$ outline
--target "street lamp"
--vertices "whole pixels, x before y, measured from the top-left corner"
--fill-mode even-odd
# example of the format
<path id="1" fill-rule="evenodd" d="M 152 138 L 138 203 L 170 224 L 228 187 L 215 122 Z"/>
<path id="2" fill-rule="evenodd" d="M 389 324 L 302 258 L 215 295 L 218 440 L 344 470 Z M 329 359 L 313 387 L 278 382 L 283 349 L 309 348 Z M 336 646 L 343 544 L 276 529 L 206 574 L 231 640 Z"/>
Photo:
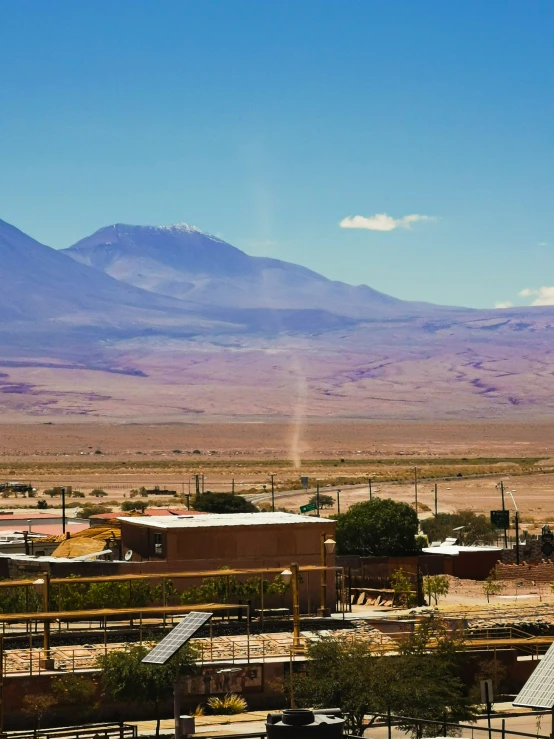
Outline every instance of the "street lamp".
<path id="1" fill-rule="evenodd" d="M 50 572 L 44 572 L 42 577 L 33 582 L 33 586 L 36 588 L 37 592 L 43 596 L 43 612 L 45 613 L 44 624 L 44 636 L 43 645 L 44 657 L 41 661 L 41 668 L 48 670 L 54 670 L 54 661 L 51 657 L 50 640 L 50 620 L 46 617 L 49 611 L 50 593 Z"/>
<path id="2" fill-rule="evenodd" d="M 330 617 L 330 611 L 327 607 L 327 555 L 331 555 L 335 552 L 336 546 L 336 542 L 328 535 L 322 532 L 321 537 L 321 563 L 322 567 L 320 585 L 320 606 L 318 610 L 318 616 L 323 617 Z"/>
<path id="3" fill-rule="evenodd" d="M 299 593 L 299 582 L 298 563 L 292 563 L 290 569 L 286 569 L 281 572 L 281 578 L 285 585 L 291 584 L 292 588 L 293 627 L 293 650 L 299 648 L 300 644 L 300 616 Z"/>

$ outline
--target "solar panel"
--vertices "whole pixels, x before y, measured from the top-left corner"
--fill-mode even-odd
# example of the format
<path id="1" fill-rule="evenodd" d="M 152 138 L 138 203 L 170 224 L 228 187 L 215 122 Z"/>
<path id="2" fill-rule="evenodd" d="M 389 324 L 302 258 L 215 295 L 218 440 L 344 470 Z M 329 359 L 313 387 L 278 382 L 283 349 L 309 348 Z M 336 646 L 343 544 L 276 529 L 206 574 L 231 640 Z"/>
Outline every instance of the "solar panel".
<path id="1" fill-rule="evenodd" d="M 142 662 L 145 663 L 163 665 L 212 617 L 213 613 L 203 612 L 191 612 L 160 642 L 143 658 Z"/>
<path id="2" fill-rule="evenodd" d="M 512 705 L 536 708 L 542 708 L 550 710 L 554 708 L 554 644 L 552 644 L 514 701 Z"/>

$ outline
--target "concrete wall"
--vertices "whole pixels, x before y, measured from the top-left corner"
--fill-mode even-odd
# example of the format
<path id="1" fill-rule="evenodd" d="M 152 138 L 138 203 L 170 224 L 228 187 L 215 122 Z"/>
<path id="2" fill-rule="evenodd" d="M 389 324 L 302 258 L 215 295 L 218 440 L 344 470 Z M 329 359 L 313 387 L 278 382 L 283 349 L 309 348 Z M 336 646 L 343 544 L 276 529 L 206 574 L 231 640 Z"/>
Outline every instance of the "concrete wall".
<path id="1" fill-rule="evenodd" d="M 99 680 L 99 672 L 82 673 L 89 679 L 97 683 L 96 699 L 98 704 L 89 716 L 83 716 L 82 706 L 53 706 L 43 717 L 40 727 L 80 724 L 87 720 L 96 722 L 105 721 L 120 721 L 149 720 L 155 718 L 152 708 L 149 704 L 115 704 L 103 697 Z M 34 719 L 23 711 L 23 699 L 25 695 L 36 694 L 52 694 L 52 681 L 60 677 L 53 675 L 31 676 L 4 677 L 4 730 L 33 729 Z M 277 662 L 265 664 L 253 664 L 249 666 L 262 676 L 259 685 L 240 685 L 241 680 L 236 680 L 231 687 L 233 692 L 241 694 L 246 700 L 250 709 L 279 709 L 285 706 L 284 695 L 278 691 L 279 680 L 283 678 L 285 670 L 289 663 Z M 199 703 L 205 702 L 206 698 L 201 687 L 200 692 L 188 693 L 185 683 L 181 697 L 182 713 L 192 712 Z M 173 714 L 173 700 L 171 696 L 162 707 L 162 718 L 169 719 Z M 221 663 L 214 668 L 215 673 L 224 667 L 232 666 Z M 223 690 L 212 690 L 212 694 L 223 694 Z M 204 686 L 203 680 L 194 681 Z"/>

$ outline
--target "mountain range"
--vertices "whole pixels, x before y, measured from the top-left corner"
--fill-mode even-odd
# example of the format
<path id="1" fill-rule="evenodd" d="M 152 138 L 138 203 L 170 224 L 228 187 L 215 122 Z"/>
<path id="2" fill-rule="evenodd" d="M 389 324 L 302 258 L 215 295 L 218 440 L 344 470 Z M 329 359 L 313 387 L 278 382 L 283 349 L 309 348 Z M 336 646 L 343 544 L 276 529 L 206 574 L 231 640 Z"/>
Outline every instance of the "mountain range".
<path id="1" fill-rule="evenodd" d="M 554 368 L 551 364 L 554 307 L 475 310 L 399 300 L 364 285 L 353 286 L 326 278 L 302 266 L 268 258 L 250 256 L 222 240 L 185 224 L 157 227 L 117 224 L 103 228 L 66 249 L 54 250 L 0 220 L 0 348 L 0 406 L 5 418 L 43 418 L 184 419 L 201 415 L 229 417 L 268 416 L 301 418 L 307 416 L 390 418 L 545 418 L 553 412 Z"/>

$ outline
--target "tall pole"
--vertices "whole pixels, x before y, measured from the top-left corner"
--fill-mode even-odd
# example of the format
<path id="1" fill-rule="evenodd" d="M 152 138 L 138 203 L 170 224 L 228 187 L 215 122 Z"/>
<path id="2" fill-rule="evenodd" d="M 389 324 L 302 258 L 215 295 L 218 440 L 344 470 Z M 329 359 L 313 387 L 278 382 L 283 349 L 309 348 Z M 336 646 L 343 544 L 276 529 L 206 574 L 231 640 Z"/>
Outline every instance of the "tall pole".
<path id="1" fill-rule="evenodd" d="M 520 559 L 519 536 L 519 513 L 517 509 L 515 512 L 515 525 L 516 547 L 516 564 L 519 565 L 520 563 Z"/>
<path id="2" fill-rule="evenodd" d="M 274 474 L 270 474 L 271 482 L 271 498 L 272 512 L 275 512 L 275 501 L 274 494 L 275 496 L 274 481 Z"/>
<path id="3" fill-rule="evenodd" d="M 180 714 L 180 686 L 181 682 L 180 679 L 179 658 L 176 654 L 175 660 L 176 666 L 176 670 L 174 682 L 174 725 L 175 739 L 181 739 Z"/>
<path id="4" fill-rule="evenodd" d="M 435 483 L 434 488 L 435 512 L 435 516 L 439 515 L 438 514 L 438 487 L 437 483 Z"/>
<path id="5" fill-rule="evenodd" d="M 502 510 L 504 513 L 505 509 L 505 501 L 504 488 L 503 481 L 500 482 L 500 486 L 502 505 Z M 508 545 L 507 542 L 507 530 L 505 526 L 504 529 L 504 547 L 506 550 Z"/>
<path id="6" fill-rule="evenodd" d="M 338 488 L 336 493 L 337 495 L 337 514 L 340 515 L 340 496 L 341 490 L 339 489 Z"/>
<path id="7" fill-rule="evenodd" d="M 326 568 L 327 564 L 327 555 L 325 546 L 326 534 L 321 532 L 320 539 L 321 565 L 323 569 L 321 570 L 320 587 L 320 607 L 318 613 L 319 616 L 325 617 L 329 615 L 327 607 L 327 572 Z"/>
<path id="8" fill-rule="evenodd" d="M 372 483 L 371 478 L 368 478 L 369 497 L 370 502 L 372 499 Z"/>
<path id="9" fill-rule="evenodd" d="M 48 616 L 50 601 L 50 571 L 43 572 L 43 610 L 45 614 L 44 625 L 43 647 L 44 655 L 44 661 L 46 669 L 51 669 L 50 662 L 51 655 L 50 646 L 50 621 Z"/>
<path id="10" fill-rule="evenodd" d="M 320 517 L 320 490 L 319 483 L 316 483 L 316 498 L 317 516 Z"/>
<path id="11" fill-rule="evenodd" d="M 235 480 L 236 479 L 232 478 L 232 495 L 235 495 Z"/>
<path id="12" fill-rule="evenodd" d="M 291 581 L 292 587 L 293 621 L 293 649 L 300 647 L 300 615 L 299 592 L 299 568 L 297 563 L 291 564 L 292 577 Z"/>
<path id="13" fill-rule="evenodd" d="M 66 487 L 62 485 L 61 489 L 62 499 L 62 533 L 65 534 L 66 532 Z"/>
<path id="14" fill-rule="evenodd" d="M 415 501 L 415 505 L 416 515 L 419 521 L 418 508 L 418 484 L 417 467 L 414 467 L 414 483 Z"/>
<path id="15" fill-rule="evenodd" d="M 3 736 L 4 718 L 4 702 L 3 698 L 4 676 L 4 638 L 0 636 L 0 736 Z"/>

